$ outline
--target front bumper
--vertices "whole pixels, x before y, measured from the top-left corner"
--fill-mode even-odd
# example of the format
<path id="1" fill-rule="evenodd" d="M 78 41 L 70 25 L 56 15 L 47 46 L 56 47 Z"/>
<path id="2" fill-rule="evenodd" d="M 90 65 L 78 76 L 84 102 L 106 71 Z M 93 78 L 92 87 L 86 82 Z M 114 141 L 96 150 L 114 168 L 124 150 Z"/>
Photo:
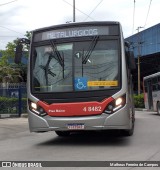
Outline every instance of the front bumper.
<path id="1" fill-rule="evenodd" d="M 41 117 L 37 115 L 29 110 L 28 109 L 29 117 L 29 127 L 31 132 L 37 132 L 56 131 L 65 131 L 70 130 L 67 125 L 70 124 L 84 124 L 84 129 L 82 130 L 98 130 L 117 129 L 130 129 L 131 125 L 131 118 L 132 116 L 128 109 L 127 105 L 121 109 L 114 113 L 110 115 L 103 113 L 101 115 L 93 116 L 72 117 L 51 117 L 49 116 Z"/>

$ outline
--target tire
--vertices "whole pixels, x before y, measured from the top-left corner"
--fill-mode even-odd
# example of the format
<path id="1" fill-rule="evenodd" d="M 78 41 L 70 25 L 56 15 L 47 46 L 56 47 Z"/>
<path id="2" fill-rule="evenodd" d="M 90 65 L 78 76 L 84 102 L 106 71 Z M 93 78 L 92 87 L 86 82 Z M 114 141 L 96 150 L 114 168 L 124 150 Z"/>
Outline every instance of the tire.
<path id="1" fill-rule="evenodd" d="M 157 114 L 160 115 L 160 102 L 157 102 Z"/>
<path id="2" fill-rule="evenodd" d="M 66 137 L 70 135 L 70 132 L 68 131 L 55 131 L 56 134 L 61 137 Z"/>

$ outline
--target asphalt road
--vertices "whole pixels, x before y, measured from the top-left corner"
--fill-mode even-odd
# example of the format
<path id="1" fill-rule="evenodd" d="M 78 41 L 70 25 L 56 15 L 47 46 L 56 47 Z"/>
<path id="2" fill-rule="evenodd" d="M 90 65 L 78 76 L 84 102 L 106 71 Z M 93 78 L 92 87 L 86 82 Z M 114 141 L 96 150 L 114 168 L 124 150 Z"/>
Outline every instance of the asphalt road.
<path id="1" fill-rule="evenodd" d="M 160 116 L 159 116 L 152 112 L 136 111 L 136 118 L 134 135 L 130 137 L 124 137 L 119 135 L 119 133 L 112 132 L 100 133 L 101 132 L 92 133 L 74 134 L 69 137 L 64 138 L 62 137 L 58 137 L 54 132 L 40 133 L 30 133 L 28 127 L 28 122 L 27 118 L 16 118 L 0 119 L 0 161 L 6 161 L 10 160 L 15 161 L 76 161 L 160 161 Z M 151 169 L 149 168 L 128 168 L 122 168 L 125 169 L 142 169 Z M 64 168 L 62 169 L 75 169 L 75 168 Z M 97 168 L 85 168 L 88 169 L 99 169 Z M 106 168 L 109 169 L 116 169 L 114 168 Z M 58 167 L 53 169 L 59 169 Z M 77 170 L 82 168 L 76 168 Z M 158 169 L 157 167 L 152 169 Z"/>

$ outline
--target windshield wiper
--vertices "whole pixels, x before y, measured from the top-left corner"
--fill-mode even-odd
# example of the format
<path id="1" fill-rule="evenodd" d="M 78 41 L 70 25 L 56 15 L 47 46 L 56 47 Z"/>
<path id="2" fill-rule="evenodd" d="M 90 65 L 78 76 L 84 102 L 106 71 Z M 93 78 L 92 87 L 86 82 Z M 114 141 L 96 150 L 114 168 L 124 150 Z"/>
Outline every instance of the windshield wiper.
<path id="1" fill-rule="evenodd" d="M 54 77 L 57 75 L 51 71 L 49 68 L 48 71 L 45 66 L 42 65 L 40 65 L 40 68 L 42 68 L 45 71 L 45 74 L 49 74 L 52 75 Z M 49 72 L 47 73 L 47 71 Z M 47 70 L 47 71 L 46 70 Z"/>
<path id="2" fill-rule="evenodd" d="M 54 42 L 50 40 L 50 43 L 53 50 L 54 53 L 55 51 L 56 57 L 55 58 L 59 63 L 61 66 L 63 70 L 63 79 L 64 77 L 64 55 L 62 51 L 62 58 L 60 52 L 58 50 L 56 45 L 54 44 L 56 43 L 52 43 Z"/>
<path id="3" fill-rule="evenodd" d="M 56 75 L 56 74 L 52 72 L 49 68 L 49 65 L 51 60 L 53 56 L 50 54 L 46 65 L 44 66 L 40 65 L 40 69 L 41 67 L 45 72 L 46 84 L 48 87 L 48 74 L 52 75 L 54 78 Z"/>
<path id="4" fill-rule="evenodd" d="M 62 58 L 59 51 L 58 52 L 57 46 L 53 43 L 54 42 L 50 40 L 50 43 L 52 47 L 53 51 L 56 55 L 55 58 L 59 63 L 63 68 L 64 66 L 64 57 Z"/>
<path id="5" fill-rule="evenodd" d="M 83 60 L 82 61 L 82 65 L 87 63 L 87 62 L 93 51 L 97 43 L 99 36 L 94 36 L 93 40 L 92 40 L 90 45 L 89 48 L 89 49 L 86 53 Z"/>

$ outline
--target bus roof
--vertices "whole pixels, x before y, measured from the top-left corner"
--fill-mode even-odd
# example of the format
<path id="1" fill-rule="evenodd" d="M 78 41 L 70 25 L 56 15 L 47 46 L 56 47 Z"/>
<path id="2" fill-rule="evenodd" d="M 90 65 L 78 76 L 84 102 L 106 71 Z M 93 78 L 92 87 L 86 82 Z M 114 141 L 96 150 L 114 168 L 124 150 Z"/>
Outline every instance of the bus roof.
<path id="1" fill-rule="evenodd" d="M 160 72 L 158 72 L 153 74 L 152 74 L 143 78 L 144 80 L 158 76 L 160 76 Z"/>

